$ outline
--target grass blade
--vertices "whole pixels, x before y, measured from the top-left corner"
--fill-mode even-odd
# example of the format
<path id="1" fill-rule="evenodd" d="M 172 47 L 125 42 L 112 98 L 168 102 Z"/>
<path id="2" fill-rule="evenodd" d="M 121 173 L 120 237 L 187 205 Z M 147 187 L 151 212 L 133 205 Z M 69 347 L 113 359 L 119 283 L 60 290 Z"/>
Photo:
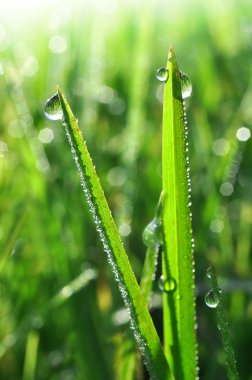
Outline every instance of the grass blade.
<path id="1" fill-rule="evenodd" d="M 146 365 L 152 377 L 161 380 L 168 380 L 173 379 L 171 372 L 161 346 L 160 341 L 146 306 L 139 287 L 123 247 L 120 237 L 113 219 L 105 197 L 86 145 L 84 141 L 76 120 L 65 98 L 58 88 L 58 94 L 63 112 L 66 131 L 71 148 L 81 179 L 84 192 L 98 232 L 111 265 L 116 279 L 119 283 L 119 287 L 122 296 L 130 315 L 131 323 L 135 337 L 138 342 L 140 348 Z"/>
<path id="2" fill-rule="evenodd" d="M 208 306 L 216 308 L 217 325 L 220 331 L 223 347 L 225 353 L 226 359 L 226 363 L 228 372 L 228 376 L 230 380 L 239 380 L 238 372 L 237 369 L 235 356 L 230 337 L 230 334 L 227 320 L 226 319 L 224 310 L 222 292 L 219 287 L 217 278 L 214 266 L 211 266 L 207 271 L 207 276 L 210 278 L 212 290 L 209 291 L 206 296 L 206 302 Z"/>
<path id="3" fill-rule="evenodd" d="M 29 334 L 27 340 L 25 358 L 24 367 L 23 380 L 33 380 L 35 379 L 36 367 L 38 353 L 39 339 L 39 333 L 36 331 L 32 330 Z"/>
<path id="4" fill-rule="evenodd" d="M 157 258 L 159 248 L 155 247 L 151 247 L 147 249 L 141 278 L 140 285 L 141 291 L 147 307 L 148 307 L 150 297 L 156 268 Z"/>
<path id="5" fill-rule="evenodd" d="M 166 70 L 168 70 L 168 78 L 164 86 L 163 121 L 163 154 L 162 159 L 163 181 L 163 231 L 164 235 L 163 254 L 163 276 L 169 289 L 163 293 L 164 309 L 164 338 L 165 352 L 169 361 L 171 360 L 171 366 L 176 380 L 197 379 L 196 360 L 195 312 L 193 264 L 191 229 L 191 221 L 189 203 L 186 145 L 186 126 L 181 84 L 181 77 L 173 50 L 170 48 Z"/>

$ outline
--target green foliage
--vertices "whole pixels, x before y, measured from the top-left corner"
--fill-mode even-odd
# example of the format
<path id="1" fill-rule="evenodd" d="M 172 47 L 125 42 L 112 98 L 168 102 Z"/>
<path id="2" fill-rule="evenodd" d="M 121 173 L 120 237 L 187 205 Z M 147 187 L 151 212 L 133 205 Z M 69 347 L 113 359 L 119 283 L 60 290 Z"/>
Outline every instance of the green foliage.
<path id="1" fill-rule="evenodd" d="M 64 134 L 58 122 L 49 122 L 42 113 L 45 100 L 54 93 L 57 83 L 64 88 L 82 128 L 107 199 L 136 277 L 140 281 L 146 253 L 142 240 L 142 231 L 153 217 L 162 185 L 161 172 L 161 122 L 163 85 L 156 82 L 155 73 L 157 68 L 164 65 L 164 60 L 170 41 L 176 49 L 177 60 L 193 82 L 193 94 L 186 104 L 187 109 L 191 174 L 193 227 L 195 242 L 195 264 L 200 380 L 226 379 L 225 357 L 212 309 L 206 307 L 204 299 L 208 284 L 204 274 L 211 262 L 217 269 L 226 312 L 241 379 L 250 380 L 252 373 L 250 350 L 252 336 L 251 287 L 251 236 L 252 216 L 251 195 L 252 191 L 251 168 L 252 156 L 251 137 L 246 141 L 237 138 L 238 130 L 243 127 L 250 131 L 252 123 L 251 104 L 251 32 L 252 8 L 248 1 L 203 2 L 192 0 L 172 3 L 168 2 L 141 2 L 129 8 L 128 2 L 87 2 L 76 0 L 70 3 L 40 2 L 19 2 L 11 10 L 8 2 L 2 7 L 0 28 L 1 46 L 0 70 L 1 111 L 0 118 L 0 261 L 1 268 L 0 319 L 0 378 L 20 380 L 24 377 L 24 360 L 30 334 L 35 328 L 39 335 L 35 370 L 36 380 L 77 379 L 121 379 L 119 370 L 127 367 L 130 380 L 145 374 L 139 360 L 135 367 L 127 365 L 135 352 L 134 344 L 124 344 L 128 327 L 123 304 L 85 204 L 81 208 L 79 200 L 83 196 Z M 157 284 L 162 272 L 158 264 L 149 307 L 155 325 L 162 341 L 162 294 Z M 97 276 L 51 308 L 51 303 L 62 291 L 90 268 Z M 138 144 L 131 163 L 124 153 L 134 133 Z M 131 128 L 133 122 L 139 129 Z"/>

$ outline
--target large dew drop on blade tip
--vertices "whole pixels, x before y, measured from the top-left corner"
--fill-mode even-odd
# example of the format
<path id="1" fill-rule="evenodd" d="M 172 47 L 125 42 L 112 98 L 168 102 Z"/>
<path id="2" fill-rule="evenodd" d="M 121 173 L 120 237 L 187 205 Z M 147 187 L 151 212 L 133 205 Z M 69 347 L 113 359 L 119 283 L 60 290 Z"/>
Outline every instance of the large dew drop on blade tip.
<path id="1" fill-rule="evenodd" d="M 62 120 L 63 116 L 63 112 L 61 106 L 59 97 L 57 93 L 56 93 L 46 101 L 44 109 L 44 113 L 46 117 L 50 120 Z"/>
<path id="2" fill-rule="evenodd" d="M 181 88 L 182 92 L 182 98 L 184 99 L 190 97 L 192 92 L 192 83 L 190 79 L 187 74 L 186 74 L 182 71 L 180 71 Z"/>
<path id="3" fill-rule="evenodd" d="M 156 74 L 156 78 L 161 82 L 166 82 L 168 80 L 169 74 L 168 70 L 164 67 L 162 67 L 158 69 Z"/>

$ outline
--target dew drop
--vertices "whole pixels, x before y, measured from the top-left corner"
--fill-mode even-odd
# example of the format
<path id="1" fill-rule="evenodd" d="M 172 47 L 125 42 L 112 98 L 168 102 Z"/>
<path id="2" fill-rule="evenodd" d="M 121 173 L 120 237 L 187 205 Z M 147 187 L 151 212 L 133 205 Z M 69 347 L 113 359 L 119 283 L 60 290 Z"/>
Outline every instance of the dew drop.
<path id="1" fill-rule="evenodd" d="M 58 95 L 57 93 L 56 93 L 46 101 L 44 109 L 44 113 L 46 117 L 50 120 L 59 120 L 63 118 L 63 113 Z"/>
<path id="2" fill-rule="evenodd" d="M 213 290 L 209 290 L 205 296 L 205 302 L 208 307 L 212 308 L 216 308 L 218 306 L 219 302 L 219 297 L 214 294 Z"/>
<path id="3" fill-rule="evenodd" d="M 212 276 L 212 269 L 213 268 L 209 267 L 206 272 L 206 275 L 210 280 Z"/>
<path id="4" fill-rule="evenodd" d="M 156 74 L 156 78 L 161 82 L 166 82 L 168 80 L 169 74 L 168 70 L 164 67 L 162 67 L 158 69 Z"/>
<path id="5" fill-rule="evenodd" d="M 146 246 L 150 248 L 152 247 L 156 247 L 157 248 L 161 245 L 163 241 L 162 230 L 162 224 L 160 220 L 156 218 L 154 218 L 146 227 L 144 230 L 143 235 L 143 241 Z"/>
<path id="6" fill-rule="evenodd" d="M 181 86 L 182 92 L 182 98 L 184 99 L 190 97 L 192 92 L 192 83 L 190 79 L 187 74 L 183 73 L 185 72 L 180 71 Z"/>
<path id="7" fill-rule="evenodd" d="M 176 287 L 176 281 L 171 277 L 166 279 L 163 275 L 161 275 L 158 284 L 159 288 L 162 292 L 166 292 L 167 293 L 175 291 Z"/>

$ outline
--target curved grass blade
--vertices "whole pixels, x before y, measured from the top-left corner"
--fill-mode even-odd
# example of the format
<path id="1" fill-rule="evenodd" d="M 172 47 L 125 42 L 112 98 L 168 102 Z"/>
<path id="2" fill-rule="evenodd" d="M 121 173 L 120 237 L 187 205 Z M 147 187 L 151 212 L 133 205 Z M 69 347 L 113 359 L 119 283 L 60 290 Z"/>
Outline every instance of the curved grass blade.
<path id="1" fill-rule="evenodd" d="M 119 366 L 119 371 L 120 375 L 116 378 L 123 380 L 130 380 L 135 379 L 135 375 L 141 366 L 141 358 L 137 349 L 135 342 L 132 341 L 132 337 L 129 331 L 127 331 L 124 337 L 123 341 L 121 345 L 121 351 L 123 351 L 123 355 L 120 355 L 120 358 L 123 358 L 122 362 Z M 147 308 L 148 308 L 150 299 L 153 282 L 155 275 L 158 254 L 159 248 L 155 247 L 150 247 L 146 249 L 146 254 L 141 277 L 140 283 L 140 287 L 143 298 Z"/>
<path id="2" fill-rule="evenodd" d="M 168 77 L 164 87 L 163 122 L 162 172 L 163 180 L 163 230 L 164 238 L 162 263 L 164 280 L 168 283 L 174 283 L 168 290 L 163 293 L 164 311 L 164 340 L 165 352 L 170 363 L 176 380 L 197 379 L 197 362 L 195 324 L 195 306 L 193 264 L 193 259 L 191 229 L 191 218 L 189 205 L 188 178 L 188 159 L 186 153 L 186 125 L 181 84 L 181 74 L 178 68 L 174 52 L 170 49 L 166 68 Z"/>
<path id="3" fill-rule="evenodd" d="M 212 290 L 209 292 L 212 292 L 212 299 L 216 301 L 216 313 L 217 325 L 220 331 L 224 352 L 225 352 L 227 369 L 228 373 L 228 378 L 231 380 L 239 380 L 238 372 L 237 369 L 235 356 L 231 341 L 229 329 L 227 320 L 225 316 L 225 312 L 224 310 L 222 292 L 219 287 L 217 278 L 214 266 L 212 266 L 207 270 L 207 274 L 210 279 L 211 283 Z"/>
<path id="4" fill-rule="evenodd" d="M 139 287 L 131 267 L 112 216 L 99 180 L 94 167 L 85 142 L 84 141 L 76 120 L 62 92 L 58 88 L 58 94 L 63 112 L 65 128 L 73 156 L 76 163 L 81 180 L 83 189 L 98 232 L 111 265 L 122 296 L 130 315 L 131 325 L 136 339 L 138 343 L 146 365 L 153 379 L 162 380 L 168 380 L 173 379 L 171 372 L 161 346 L 160 341 L 146 306 Z"/>
<path id="5" fill-rule="evenodd" d="M 117 379 L 126 380 L 130 380 L 135 379 L 136 372 L 138 371 L 141 366 L 141 358 L 135 344 L 132 340 L 132 336 L 128 330 L 124 337 L 122 344 L 122 350 L 124 354 L 120 356 L 124 359 L 123 360 L 119 370 L 120 374 Z M 159 249 L 155 247 L 152 247 L 147 249 L 143 268 L 140 282 L 140 286 L 141 292 L 146 306 L 148 309 L 150 299 L 153 282 L 155 274 L 157 259 L 158 251 Z"/>

